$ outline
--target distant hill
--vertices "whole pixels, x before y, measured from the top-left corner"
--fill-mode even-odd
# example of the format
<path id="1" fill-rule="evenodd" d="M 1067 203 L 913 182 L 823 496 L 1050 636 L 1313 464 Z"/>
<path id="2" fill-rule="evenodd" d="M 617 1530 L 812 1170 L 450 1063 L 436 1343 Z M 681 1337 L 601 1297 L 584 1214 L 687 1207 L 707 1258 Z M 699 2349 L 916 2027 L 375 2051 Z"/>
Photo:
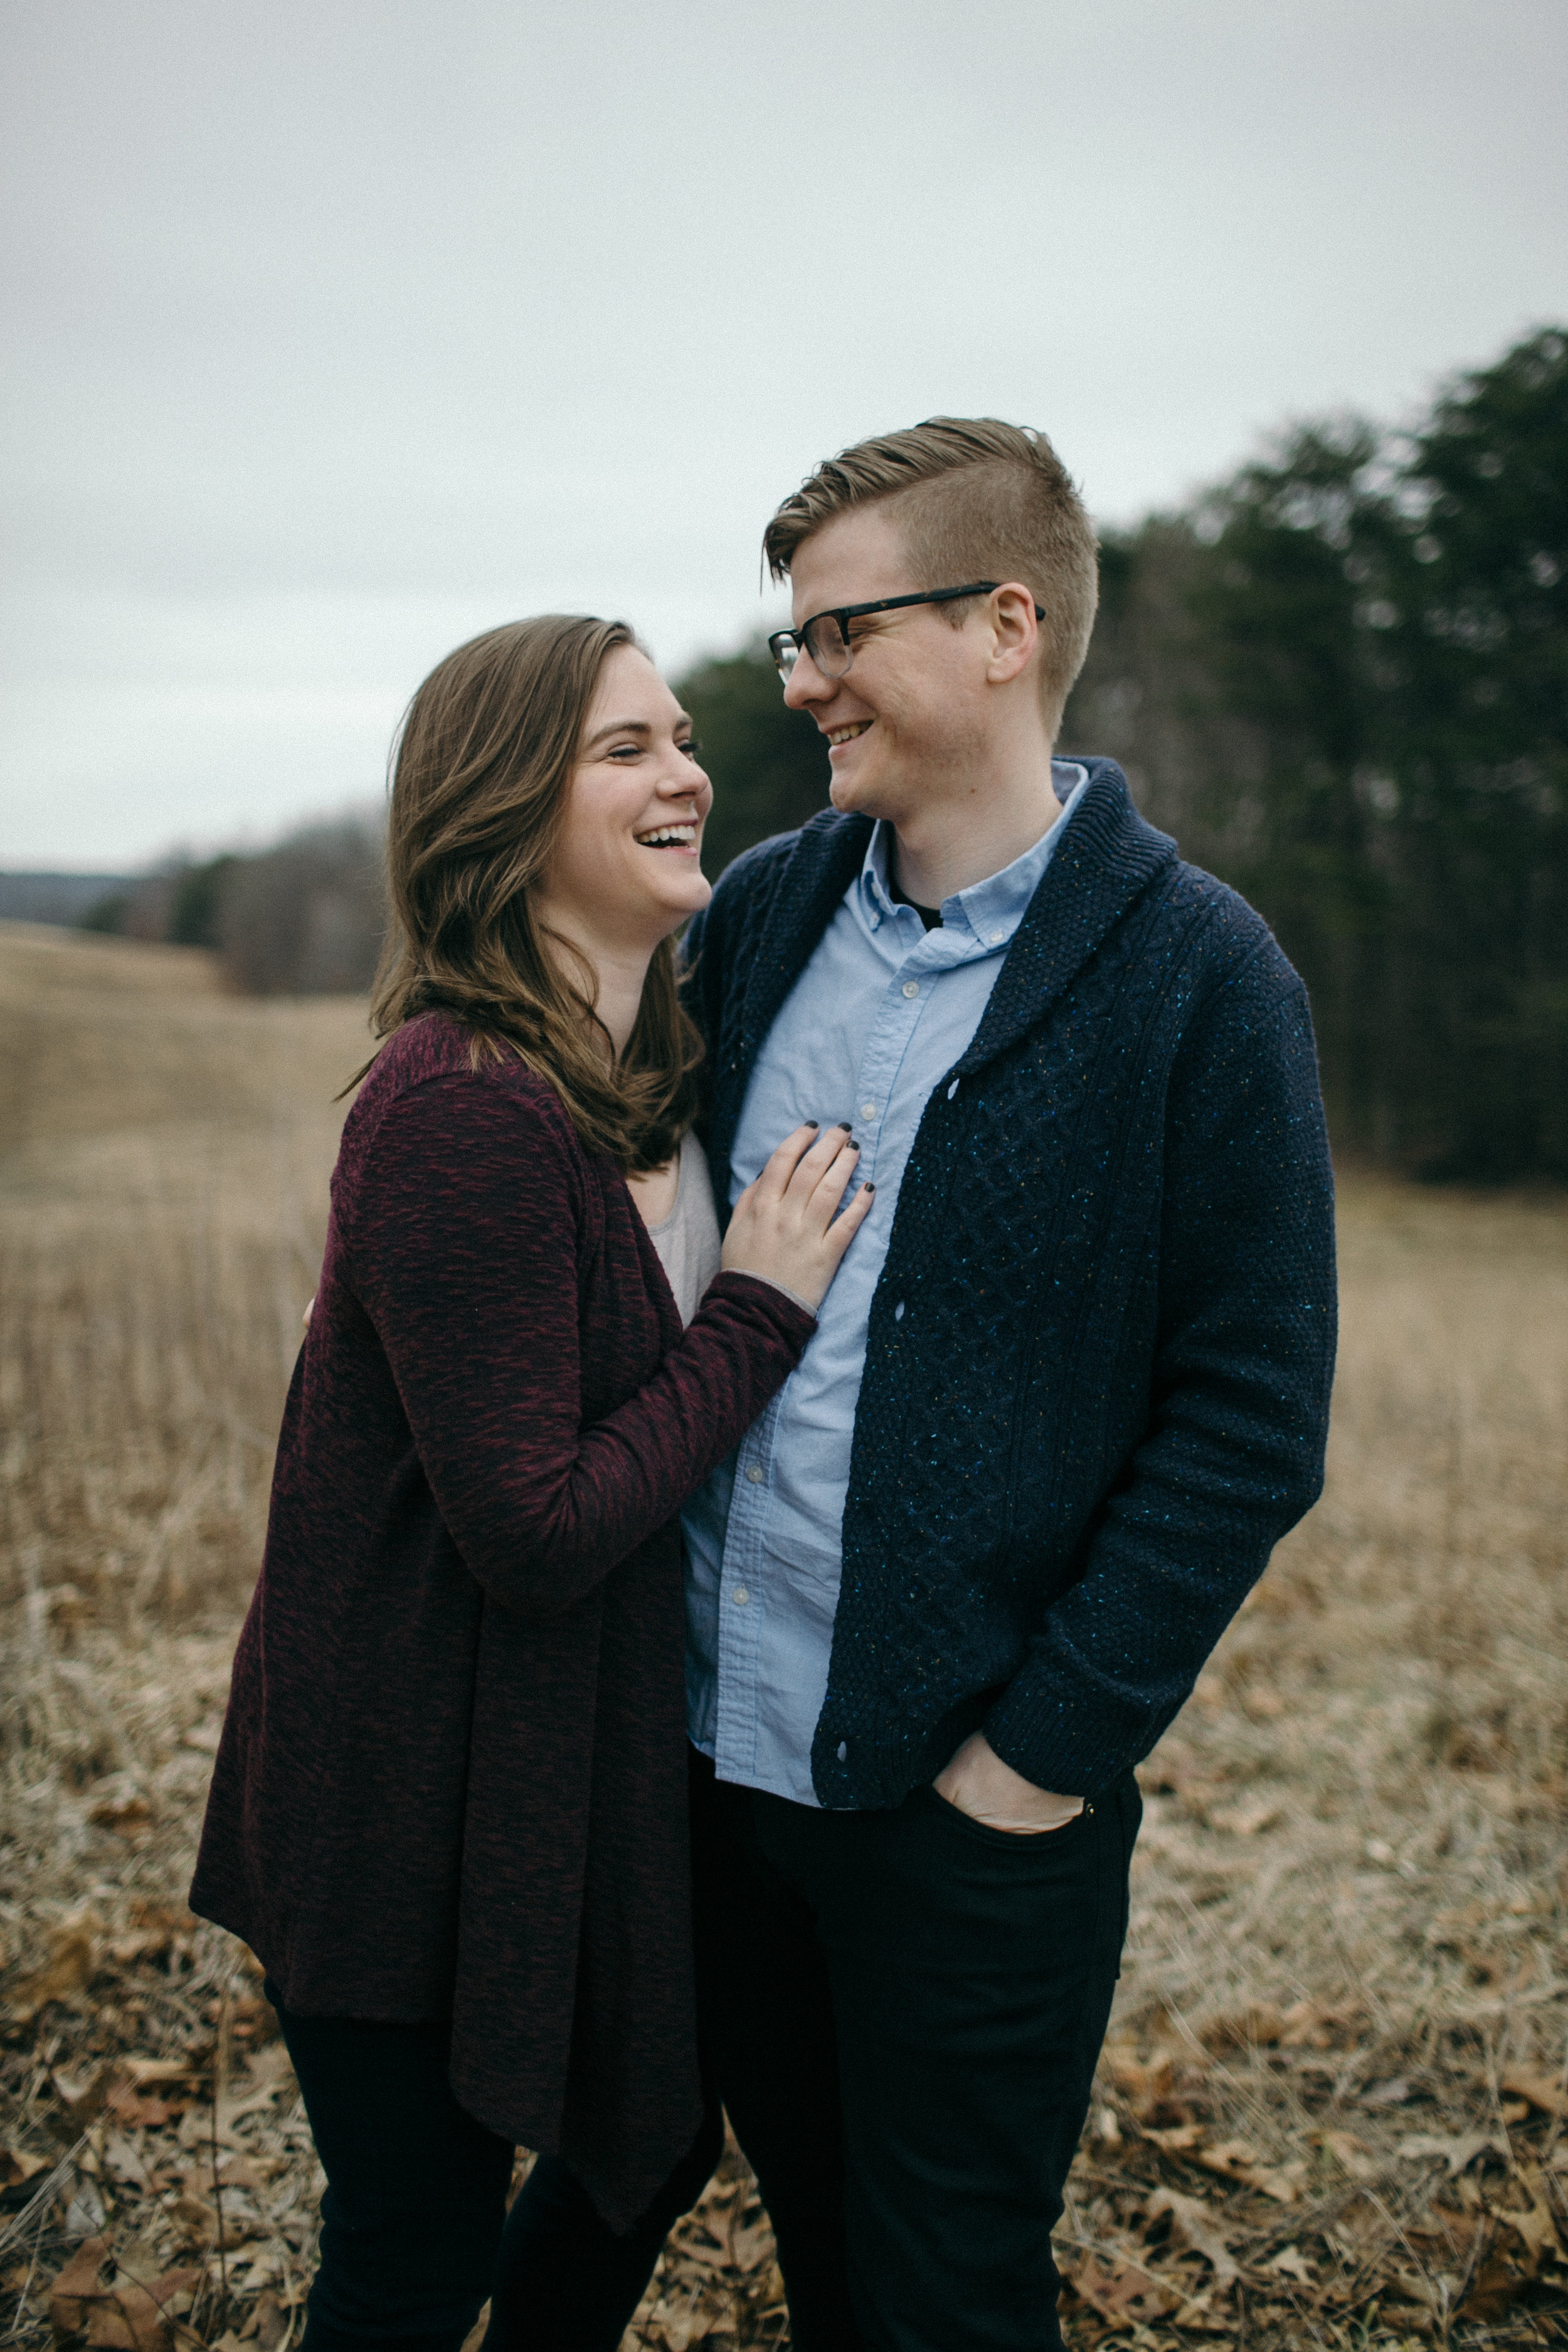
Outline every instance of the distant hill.
<path id="1" fill-rule="evenodd" d="M 28 921 L 70 927 L 106 898 L 132 888 L 132 877 L 118 875 L 17 871 L 0 873 L 0 919 Z"/>

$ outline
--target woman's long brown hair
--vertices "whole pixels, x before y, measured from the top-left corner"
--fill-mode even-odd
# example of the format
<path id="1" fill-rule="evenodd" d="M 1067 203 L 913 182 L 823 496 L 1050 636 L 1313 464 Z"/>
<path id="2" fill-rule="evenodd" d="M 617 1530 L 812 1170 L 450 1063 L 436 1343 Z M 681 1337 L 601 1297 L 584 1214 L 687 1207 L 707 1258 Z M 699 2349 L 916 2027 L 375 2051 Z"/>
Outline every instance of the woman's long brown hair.
<path id="1" fill-rule="evenodd" d="M 391 922 L 373 998 L 372 1029 L 384 1038 L 420 1013 L 442 1008 L 470 1029 L 475 1067 L 509 1049 L 555 1087 L 585 1149 L 610 1156 L 626 1174 L 663 1165 L 672 1157 L 695 1114 L 701 1039 L 679 999 L 672 939 L 654 952 L 631 1038 L 618 1058 L 595 1008 L 592 973 L 584 958 L 540 922 L 531 896 L 559 835 L 585 722 L 605 658 L 637 640 L 626 624 L 554 614 L 505 625 L 471 639 L 440 662 L 416 691 L 403 722 L 392 781 L 387 853 Z"/>

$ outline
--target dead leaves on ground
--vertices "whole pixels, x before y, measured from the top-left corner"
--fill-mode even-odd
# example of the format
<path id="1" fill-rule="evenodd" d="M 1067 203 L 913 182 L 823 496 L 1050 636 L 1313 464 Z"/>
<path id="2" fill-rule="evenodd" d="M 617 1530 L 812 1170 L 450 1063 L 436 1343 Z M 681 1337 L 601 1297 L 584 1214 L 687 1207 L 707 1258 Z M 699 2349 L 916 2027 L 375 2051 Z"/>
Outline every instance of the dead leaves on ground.
<path id="1" fill-rule="evenodd" d="M 111 1922 L 80 1912 L 51 1927 L 41 1953 L 12 1980 L 5 2008 L 7 2077 L 22 2127 L 0 2155 L 0 2210 L 10 2263 L 2 2278 L 15 2297 L 12 2341 L 36 2343 L 45 2325 L 55 2342 L 121 2352 L 182 2352 L 243 2338 L 246 2352 L 275 2352 L 297 2329 L 315 2245 L 314 2160 L 287 2055 L 244 1952 L 177 1905 L 136 1898 Z"/>
<path id="2" fill-rule="evenodd" d="M 191 2308 L 203 2274 L 197 2270 L 176 2267 L 147 2281 L 133 2276 L 116 2258 L 105 2239 L 93 2236 L 81 2244 L 55 2280 L 48 2294 L 48 2318 L 58 2344 L 80 2343 L 100 2352 L 173 2352 L 179 2318 Z M 186 2329 L 177 2330 L 187 2345 L 200 2341 Z"/>
<path id="3" fill-rule="evenodd" d="M 731 2139 L 719 2170 L 697 2206 L 675 2227 L 626 2340 L 651 2352 L 694 2352 L 699 2346 L 726 2352 L 731 2347 L 784 2347 L 788 2341 L 787 2310 L 770 2225 L 750 2171 Z"/>
<path id="4" fill-rule="evenodd" d="M 1568 2305 L 1568 2147 L 1557 2147 L 1563 2087 L 1537 2069 L 1506 2066 L 1494 2088 L 1534 2121 L 1536 2145 L 1505 2124 L 1415 2132 L 1390 2128 L 1410 2101 L 1436 2099 L 1432 2065 L 1369 2080 L 1355 2013 L 1301 2003 L 1293 2011 L 1250 2011 L 1194 2036 L 1157 2038 L 1151 2051 L 1123 2041 L 1109 2043 L 1101 2064 L 1101 2105 L 1077 2168 L 1059 2252 L 1068 2342 L 1085 2348 L 1123 2335 L 1152 2349 L 1240 2333 L 1258 2347 L 1311 2342 L 1415 2340 L 1470 2325 L 1493 2328 L 1533 2303 L 1542 2318 Z M 1258 2084 L 1296 2064 L 1294 2151 L 1237 2134 L 1238 2083 L 1262 2124 L 1268 2104 Z M 1310 2053 L 1334 2051 L 1339 2087 L 1325 2102 L 1331 2113 L 1355 2093 L 1370 2117 L 1365 2134 L 1329 2122 L 1301 2130 L 1300 2105 L 1333 2070 Z M 1440 2087 L 1475 2110 L 1489 2102 L 1489 2087 L 1473 2061 Z"/>

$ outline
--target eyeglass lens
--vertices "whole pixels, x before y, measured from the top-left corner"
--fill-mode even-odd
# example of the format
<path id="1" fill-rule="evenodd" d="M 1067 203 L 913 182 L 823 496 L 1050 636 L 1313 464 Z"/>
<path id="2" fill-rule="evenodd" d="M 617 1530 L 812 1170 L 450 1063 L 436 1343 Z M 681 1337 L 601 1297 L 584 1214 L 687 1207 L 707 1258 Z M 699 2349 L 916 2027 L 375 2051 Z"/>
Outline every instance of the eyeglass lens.
<path id="1" fill-rule="evenodd" d="M 837 677 L 845 675 L 849 666 L 851 649 L 837 615 L 826 614 L 813 620 L 808 625 L 805 635 L 806 648 L 819 671 L 826 677 Z"/>

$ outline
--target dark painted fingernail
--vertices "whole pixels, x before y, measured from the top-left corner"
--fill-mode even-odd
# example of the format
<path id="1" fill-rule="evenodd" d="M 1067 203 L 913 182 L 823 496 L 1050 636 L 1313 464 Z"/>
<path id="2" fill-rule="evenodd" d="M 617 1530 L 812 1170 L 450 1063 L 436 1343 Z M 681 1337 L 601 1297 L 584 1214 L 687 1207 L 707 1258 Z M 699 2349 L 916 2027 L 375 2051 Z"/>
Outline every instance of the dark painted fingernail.
<path id="1" fill-rule="evenodd" d="M 864 1192 L 868 1194 L 874 1193 L 876 1187 L 874 1182 L 868 1181 L 863 1187 Z"/>
<path id="2" fill-rule="evenodd" d="M 814 1130 L 819 1129 L 819 1122 L 813 1120 L 809 1120 L 804 1123 L 806 1127 Z"/>

